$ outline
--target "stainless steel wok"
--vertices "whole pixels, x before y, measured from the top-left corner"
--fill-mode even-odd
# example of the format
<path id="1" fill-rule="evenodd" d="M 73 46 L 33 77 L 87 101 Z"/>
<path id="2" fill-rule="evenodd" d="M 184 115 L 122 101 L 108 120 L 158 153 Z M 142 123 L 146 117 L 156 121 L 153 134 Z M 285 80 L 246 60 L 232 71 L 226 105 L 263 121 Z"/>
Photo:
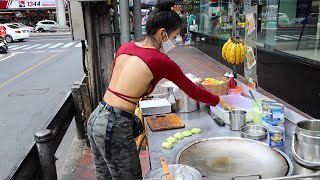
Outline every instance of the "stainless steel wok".
<path id="1" fill-rule="evenodd" d="M 194 142 L 182 149 L 177 155 L 175 164 L 185 164 L 193 167 L 200 171 L 204 177 L 203 179 L 231 179 L 243 176 L 241 179 L 248 179 L 252 175 L 257 177 L 254 179 L 265 178 L 271 178 L 287 176 L 291 175 L 293 170 L 293 162 L 281 151 L 274 149 L 263 143 L 248 139 L 228 137 L 223 137 L 221 138 L 212 138 Z"/>

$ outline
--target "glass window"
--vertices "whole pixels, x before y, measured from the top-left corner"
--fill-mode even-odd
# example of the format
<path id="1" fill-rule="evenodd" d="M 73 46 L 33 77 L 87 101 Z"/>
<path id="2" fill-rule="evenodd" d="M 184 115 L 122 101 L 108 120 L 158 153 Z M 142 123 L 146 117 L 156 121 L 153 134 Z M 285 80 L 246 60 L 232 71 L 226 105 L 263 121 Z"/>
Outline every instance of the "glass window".
<path id="1" fill-rule="evenodd" d="M 265 0 L 253 1 L 245 0 L 241 1 L 235 0 L 201 0 L 197 17 L 200 21 L 198 25 L 198 31 L 203 34 L 220 38 L 225 40 L 233 34 L 232 30 L 233 14 L 237 9 L 237 16 L 236 35 L 244 38 L 244 27 L 246 23 L 244 18 L 246 9 L 253 5 L 258 5 L 257 30 L 258 30 L 257 45 L 263 48 L 270 50 L 279 51 L 313 60 L 320 61 L 320 0 L 311 0 L 307 1 L 303 0 Z M 232 2 L 234 2 L 237 6 L 236 8 Z"/>

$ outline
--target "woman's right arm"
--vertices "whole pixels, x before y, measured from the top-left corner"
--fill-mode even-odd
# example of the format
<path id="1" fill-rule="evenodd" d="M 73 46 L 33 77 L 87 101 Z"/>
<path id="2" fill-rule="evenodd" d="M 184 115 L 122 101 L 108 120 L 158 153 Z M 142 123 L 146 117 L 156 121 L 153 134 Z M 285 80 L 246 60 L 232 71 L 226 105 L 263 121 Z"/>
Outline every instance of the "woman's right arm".
<path id="1" fill-rule="evenodd" d="M 195 84 L 189 79 L 188 79 L 177 64 L 166 56 L 167 59 L 164 59 L 161 68 L 164 74 L 164 78 L 165 78 L 171 81 L 175 84 L 182 90 L 191 97 L 191 98 L 210 105 L 215 106 L 220 102 L 220 97 L 211 93 Z M 221 101 L 223 103 L 220 105 L 225 105 L 225 101 Z"/>

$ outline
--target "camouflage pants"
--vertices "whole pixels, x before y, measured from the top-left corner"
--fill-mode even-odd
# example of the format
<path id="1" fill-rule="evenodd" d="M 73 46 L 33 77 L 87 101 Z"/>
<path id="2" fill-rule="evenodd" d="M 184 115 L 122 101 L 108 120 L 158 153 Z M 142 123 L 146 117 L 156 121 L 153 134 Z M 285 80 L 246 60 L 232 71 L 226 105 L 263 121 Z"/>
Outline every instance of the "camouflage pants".
<path id="1" fill-rule="evenodd" d="M 99 104 L 90 117 L 88 121 L 88 137 L 90 142 L 94 160 L 96 168 L 96 174 L 97 180 L 131 180 L 142 179 L 142 176 L 140 162 L 135 143 L 132 133 L 132 124 L 131 120 L 125 117 L 115 114 L 115 119 L 112 127 L 110 140 L 111 146 L 111 159 L 106 158 L 105 143 L 106 125 L 107 127 L 108 118 L 112 112 L 106 110 L 102 104 Z"/>

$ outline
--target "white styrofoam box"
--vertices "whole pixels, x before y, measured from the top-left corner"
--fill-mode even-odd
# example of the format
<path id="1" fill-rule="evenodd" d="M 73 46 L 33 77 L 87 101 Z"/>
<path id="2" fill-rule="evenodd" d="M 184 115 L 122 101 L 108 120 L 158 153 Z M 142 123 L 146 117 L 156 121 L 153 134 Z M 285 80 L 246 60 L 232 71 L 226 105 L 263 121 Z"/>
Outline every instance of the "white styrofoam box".
<path id="1" fill-rule="evenodd" d="M 139 101 L 139 107 L 140 105 L 142 115 L 150 115 L 163 114 L 170 113 L 171 111 L 171 105 L 169 101 L 165 98 L 160 98 L 162 99 L 155 99 L 149 100 Z"/>
<path id="2" fill-rule="evenodd" d="M 246 115 L 247 121 L 252 121 L 252 115 L 250 115 L 252 111 L 252 100 L 241 95 L 237 94 L 231 94 L 229 95 L 221 96 L 228 104 L 237 106 L 236 107 L 236 109 L 241 109 L 246 111 L 247 113 L 247 117 Z M 225 110 L 218 104 L 217 106 L 210 106 L 211 111 L 213 112 L 221 119 L 227 124 L 230 124 L 229 117 L 229 111 Z"/>

